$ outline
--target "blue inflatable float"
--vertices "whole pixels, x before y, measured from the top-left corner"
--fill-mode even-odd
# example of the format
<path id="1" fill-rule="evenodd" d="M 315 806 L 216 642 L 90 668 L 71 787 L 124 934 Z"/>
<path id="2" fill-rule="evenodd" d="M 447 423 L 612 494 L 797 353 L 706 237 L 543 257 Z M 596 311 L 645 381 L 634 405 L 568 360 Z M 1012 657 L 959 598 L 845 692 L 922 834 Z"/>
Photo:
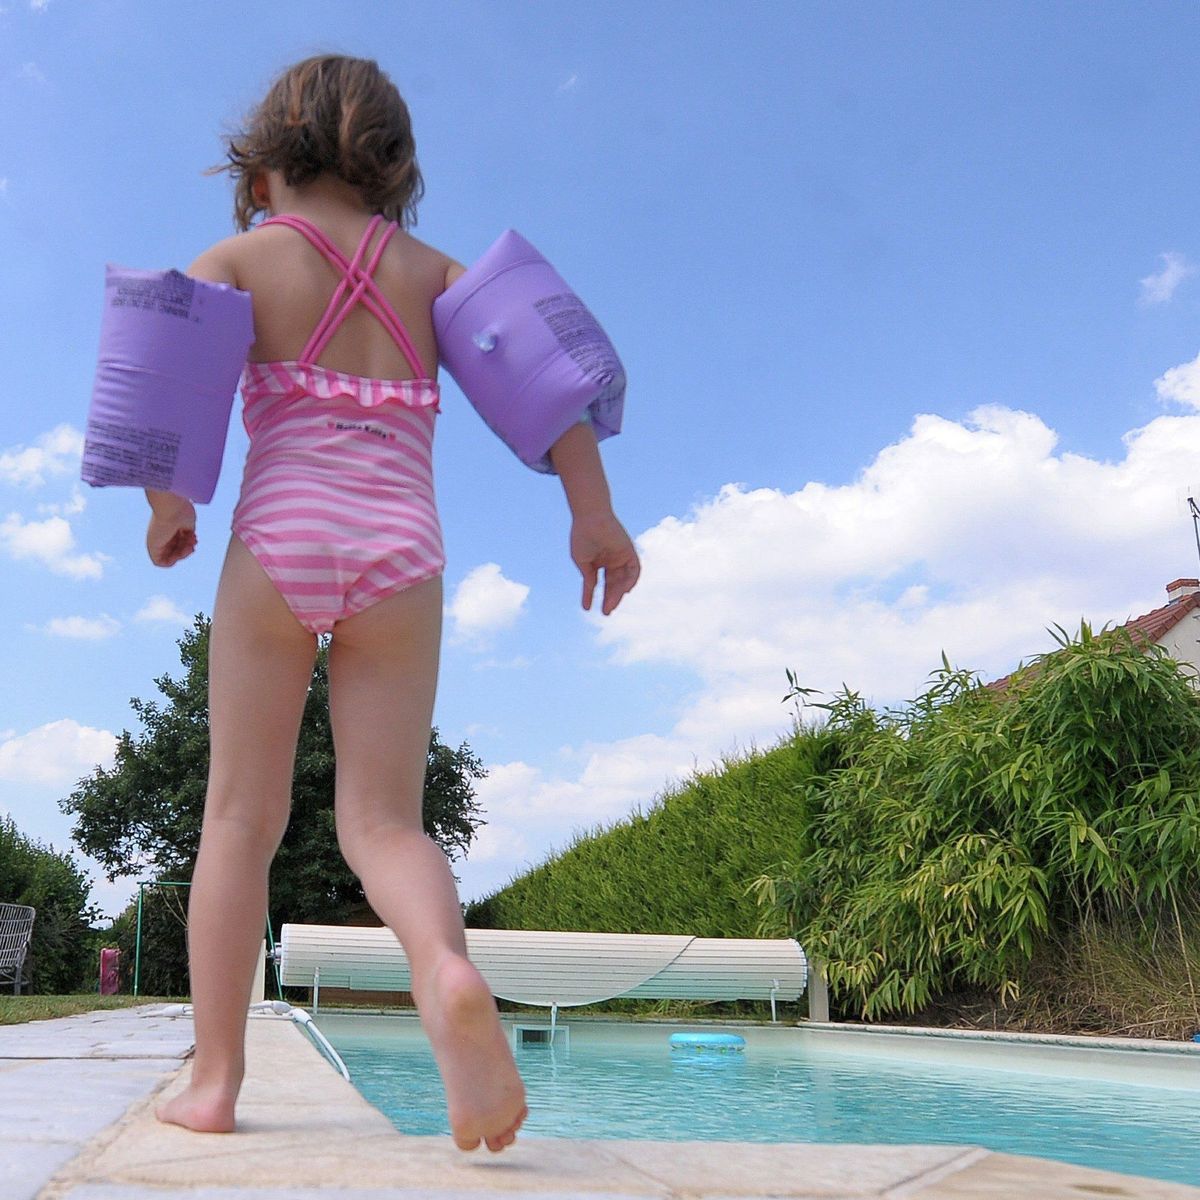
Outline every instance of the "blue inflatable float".
<path id="1" fill-rule="evenodd" d="M 744 1037 L 727 1033 L 681 1032 L 670 1035 L 669 1042 L 671 1051 L 711 1052 L 716 1053 L 738 1053 L 744 1051 L 746 1043 Z"/>

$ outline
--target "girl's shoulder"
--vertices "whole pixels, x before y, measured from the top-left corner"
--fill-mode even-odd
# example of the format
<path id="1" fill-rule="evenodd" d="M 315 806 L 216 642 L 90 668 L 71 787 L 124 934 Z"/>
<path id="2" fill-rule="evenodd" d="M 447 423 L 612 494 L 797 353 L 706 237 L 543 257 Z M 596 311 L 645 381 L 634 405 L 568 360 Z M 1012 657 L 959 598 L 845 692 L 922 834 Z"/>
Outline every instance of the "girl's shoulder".
<path id="1" fill-rule="evenodd" d="M 465 272 L 466 268 L 453 257 L 412 237 L 405 232 L 404 236 L 428 257 L 431 270 L 431 274 L 435 274 L 441 281 L 441 291 L 446 289 L 461 275 Z"/>
<path id="2" fill-rule="evenodd" d="M 268 260 L 273 250 L 286 246 L 294 235 L 285 225 L 258 225 L 223 239 L 207 249 L 196 258 L 186 273 L 192 277 L 232 285 L 249 291 L 248 279 L 256 267 Z"/>
<path id="3" fill-rule="evenodd" d="M 226 238 L 207 249 L 188 268 L 187 275 L 200 279 L 246 288 L 246 278 L 264 253 L 271 253 L 271 242 L 281 244 L 296 235 L 285 225 L 259 225 Z M 443 281 L 441 287 L 446 288 L 465 272 L 465 267 L 453 257 L 414 237 L 405 230 L 398 230 L 394 238 L 421 275 L 436 276 Z"/>
<path id="4" fill-rule="evenodd" d="M 206 250 L 195 259 L 189 267 L 186 274 L 194 278 L 216 283 L 224 283 L 239 287 L 237 266 L 240 257 L 238 243 L 247 234 L 240 234 L 225 239 Z"/>
<path id="5" fill-rule="evenodd" d="M 406 243 L 414 248 L 415 253 L 425 258 L 431 269 L 437 272 L 443 281 L 443 288 L 447 287 L 465 271 L 465 267 L 451 256 L 416 238 L 406 231 L 402 230 L 397 234 L 404 237 Z"/>

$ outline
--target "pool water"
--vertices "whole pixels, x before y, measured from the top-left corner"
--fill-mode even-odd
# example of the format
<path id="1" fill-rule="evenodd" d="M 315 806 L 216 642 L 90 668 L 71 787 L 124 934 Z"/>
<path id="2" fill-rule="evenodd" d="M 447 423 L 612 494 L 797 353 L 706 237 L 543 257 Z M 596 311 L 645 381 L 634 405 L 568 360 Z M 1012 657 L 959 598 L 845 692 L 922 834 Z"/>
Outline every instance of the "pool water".
<path id="1" fill-rule="evenodd" d="M 999 1069 L 995 1052 L 948 1061 L 942 1053 L 849 1050 L 845 1035 L 824 1046 L 815 1031 L 758 1039 L 751 1031 L 744 1053 L 669 1049 L 670 1026 L 612 1027 L 573 1022 L 567 1044 L 521 1046 L 516 1053 L 530 1102 L 525 1134 L 567 1138 L 972 1145 L 1183 1183 L 1200 1184 L 1200 1077 L 1200 1057 L 1182 1062 L 1185 1069 L 1162 1073 L 1152 1053 L 1107 1074 L 1090 1049 L 1086 1068 Z M 448 1133 L 444 1097 L 432 1055 L 414 1021 L 321 1015 L 318 1023 L 346 1062 L 354 1086 L 404 1133 Z"/>

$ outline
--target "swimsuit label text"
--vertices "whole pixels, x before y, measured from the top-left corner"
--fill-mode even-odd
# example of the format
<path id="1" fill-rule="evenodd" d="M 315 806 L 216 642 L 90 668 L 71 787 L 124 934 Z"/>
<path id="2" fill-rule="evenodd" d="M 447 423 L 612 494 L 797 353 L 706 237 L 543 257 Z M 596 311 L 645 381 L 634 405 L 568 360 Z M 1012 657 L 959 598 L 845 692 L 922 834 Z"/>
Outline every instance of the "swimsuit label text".
<path id="1" fill-rule="evenodd" d="M 396 434 L 383 428 L 366 423 L 339 421 L 329 422 L 329 427 L 339 431 L 355 431 L 367 433 L 382 440 L 393 440 Z"/>

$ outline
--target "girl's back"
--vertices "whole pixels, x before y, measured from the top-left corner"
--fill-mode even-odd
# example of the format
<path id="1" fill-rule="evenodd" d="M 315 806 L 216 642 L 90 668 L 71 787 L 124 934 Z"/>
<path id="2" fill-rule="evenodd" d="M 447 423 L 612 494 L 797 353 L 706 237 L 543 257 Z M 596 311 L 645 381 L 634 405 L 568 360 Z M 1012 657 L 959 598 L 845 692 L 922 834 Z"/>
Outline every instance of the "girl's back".
<path id="1" fill-rule="evenodd" d="M 253 295 L 256 341 L 249 357 L 256 362 L 290 362 L 298 359 L 313 329 L 318 325 L 342 275 L 299 231 L 282 225 L 267 225 L 234 238 L 223 244 L 236 273 L 238 285 Z M 432 302 L 445 288 L 452 260 L 399 229 L 389 241 L 372 277 L 409 332 L 427 377 L 436 375 L 437 349 L 432 320 Z M 399 346 L 375 315 L 360 303 L 351 310 L 317 360 L 321 366 L 348 374 L 379 379 L 408 379 L 414 374 Z M 310 220 L 350 261 L 372 215 L 347 205 L 310 211 L 299 202 L 281 210 Z"/>
<path id="2" fill-rule="evenodd" d="M 302 189 L 292 188 L 278 171 L 268 171 L 263 182 L 273 222 L 221 244 L 210 252 L 237 285 L 253 295 L 256 342 L 242 380 L 244 422 L 251 442 L 232 528 L 305 628 L 316 635 L 389 596 L 440 575 L 444 560 L 432 475 L 432 444 L 438 395 L 431 302 L 445 287 L 447 260 L 345 198 L 343 182 L 323 174 Z M 416 333 L 426 348 L 404 348 Z"/>

